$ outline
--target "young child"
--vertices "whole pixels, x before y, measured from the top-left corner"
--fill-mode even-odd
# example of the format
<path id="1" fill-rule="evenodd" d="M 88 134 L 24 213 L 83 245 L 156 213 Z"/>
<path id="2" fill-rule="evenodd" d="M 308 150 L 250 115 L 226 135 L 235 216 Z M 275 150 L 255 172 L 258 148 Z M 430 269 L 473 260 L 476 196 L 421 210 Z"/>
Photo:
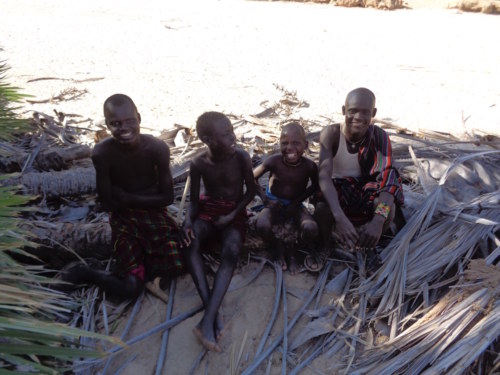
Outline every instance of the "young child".
<path id="1" fill-rule="evenodd" d="M 232 124 L 224 114 L 217 112 L 206 112 L 197 119 L 196 128 L 199 137 L 209 148 L 191 161 L 190 170 L 191 185 L 189 210 L 183 225 L 183 241 L 185 260 L 205 308 L 204 315 L 193 331 L 205 347 L 210 350 L 220 352 L 221 348 L 216 341 L 223 328 L 218 315 L 218 311 L 228 287 L 239 256 L 246 229 L 246 206 L 255 196 L 255 187 L 252 174 L 251 160 L 247 152 L 236 147 Z M 221 243 L 221 262 L 215 277 L 213 288 L 210 290 L 205 273 L 201 246 L 211 239 L 218 239 Z M 200 197 L 200 184 L 203 180 L 205 194 Z"/>
<path id="2" fill-rule="evenodd" d="M 253 172 L 258 191 L 266 207 L 259 213 L 256 223 L 256 229 L 266 242 L 277 249 L 276 258 L 282 266 L 283 270 L 287 270 L 287 263 L 285 259 L 284 246 L 274 237 L 272 229 L 273 224 L 291 218 L 298 227 L 300 239 L 307 243 L 313 242 L 318 234 L 318 226 L 302 203 L 307 198 L 318 190 L 318 169 L 315 163 L 302 155 L 308 146 L 304 129 L 300 124 L 293 122 L 283 126 L 280 138 L 280 145 L 281 153 L 270 156 L 260 165 L 255 168 Z M 288 267 L 292 275 L 297 272 L 298 266 L 294 250 L 287 251 Z M 265 192 L 258 183 L 258 179 L 266 172 L 270 172 L 269 183 Z"/>
<path id="3" fill-rule="evenodd" d="M 104 210 L 110 211 L 110 222 L 114 247 L 114 257 L 117 263 L 117 271 L 112 273 L 86 266 L 79 265 L 68 272 L 65 279 L 76 283 L 93 282 L 113 294 L 131 298 L 137 296 L 143 289 L 144 283 L 158 276 L 176 276 L 183 271 L 182 256 L 178 250 L 178 242 L 179 232 L 174 220 L 167 214 L 167 206 L 173 202 L 173 182 L 170 170 L 170 150 L 164 142 L 149 135 L 140 134 L 141 117 L 132 99 L 122 94 L 114 94 L 103 103 L 105 122 L 112 136 L 103 140 L 94 147 L 92 159 L 96 172 L 96 179 L 98 198 Z"/>

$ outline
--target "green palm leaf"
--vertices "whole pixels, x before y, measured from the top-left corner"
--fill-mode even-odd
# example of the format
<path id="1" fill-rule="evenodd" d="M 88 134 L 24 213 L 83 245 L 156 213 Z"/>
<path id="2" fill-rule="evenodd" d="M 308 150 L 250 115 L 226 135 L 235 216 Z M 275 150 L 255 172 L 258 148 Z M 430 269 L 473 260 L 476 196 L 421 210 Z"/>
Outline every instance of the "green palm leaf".
<path id="1" fill-rule="evenodd" d="M 78 303 L 63 293 L 52 290 L 46 286 L 57 282 L 42 275 L 43 267 L 22 265 L 11 256 L 17 254 L 37 258 L 24 250 L 25 246 L 36 247 L 29 239 L 32 234 L 24 232 L 18 227 L 21 210 L 27 210 L 26 206 L 32 198 L 18 194 L 15 187 L 2 186 L 2 179 L 10 176 L 0 176 L 0 374 L 25 373 L 57 374 L 71 369 L 73 361 L 83 358 L 99 358 L 104 356 L 103 352 L 93 347 L 85 347 L 80 344 L 80 338 L 85 337 L 120 345 L 124 345 L 121 340 L 107 336 L 74 328 L 54 321 L 78 307 Z M 14 111 L 12 104 L 21 102 L 25 95 L 19 93 L 18 89 L 5 83 L 6 72 L 8 68 L 5 62 L 0 60 L 0 140 L 13 140 L 17 135 L 29 130 L 28 120 L 18 118 Z"/>

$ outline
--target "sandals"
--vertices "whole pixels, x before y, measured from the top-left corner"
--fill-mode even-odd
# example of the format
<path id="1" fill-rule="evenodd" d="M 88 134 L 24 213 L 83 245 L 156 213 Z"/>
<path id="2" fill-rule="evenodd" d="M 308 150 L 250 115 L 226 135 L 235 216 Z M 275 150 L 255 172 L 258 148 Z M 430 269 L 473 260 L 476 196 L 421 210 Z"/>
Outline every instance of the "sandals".
<path id="1" fill-rule="evenodd" d="M 322 270 L 326 262 L 332 251 L 332 249 L 325 249 L 322 251 L 315 251 L 308 254 L 304 259 L 304 267 L 309 271 L 314 273 L 319 272 Z"/>

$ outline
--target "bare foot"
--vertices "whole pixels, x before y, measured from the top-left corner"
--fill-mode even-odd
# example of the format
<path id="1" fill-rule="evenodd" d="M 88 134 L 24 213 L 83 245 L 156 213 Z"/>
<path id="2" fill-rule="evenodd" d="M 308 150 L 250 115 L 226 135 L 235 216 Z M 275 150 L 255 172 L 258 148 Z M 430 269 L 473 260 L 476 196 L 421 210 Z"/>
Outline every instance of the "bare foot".
<path id="1" fill-rule="evenodd" d="M 220 314 L 217 314 L 216 319 L 214 323 L 214 328 L 216 339 L 219 340 L 223 335 L 224 326 L 223 323 L 222 319 L 220 316 Z"/>
<path id="2" fill-rule="evenodd" d="M 166 303 L 168 303 L 168 295 L 162 290 L 160 286 L 160 282 L 161 278 L 160 277 L 156 277 L 153 281 L 150 281 L 145 284 L 146 289 L 159 299 Z"/>
<path id="3" fill-rule="evenodd" d="M 197 337 L 203 346 L 208 350 L 218 352 L 222 352 L 222 350 L 218 344 L 213 340 L 211 340 L 205 336 L 203 334 L 199 326 L 197 326 L 193 328 L 193 332 L 196 337 L 197 335 Z"/>
<path id="4" fill-rule="evenodd" d="M 286 271 L 287 269 L 287 264 L 285 259 L 283 255 L 282 255 L 277 258 L 276 258 L 274 262 L 280 267 L 281 267 L 283 271 Z"/>

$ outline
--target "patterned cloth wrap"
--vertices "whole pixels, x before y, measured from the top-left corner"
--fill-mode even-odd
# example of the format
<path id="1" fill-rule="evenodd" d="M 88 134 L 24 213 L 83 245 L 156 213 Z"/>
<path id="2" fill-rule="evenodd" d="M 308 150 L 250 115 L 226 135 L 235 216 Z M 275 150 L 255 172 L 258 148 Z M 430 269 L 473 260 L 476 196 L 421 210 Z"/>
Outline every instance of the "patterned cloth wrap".
<path id="1" fill-rule="evenodd" d="M 378 189 L 370 189 L 371 184 L 364 184 L 361 180 L 350 177 L 345 178 L 336 178 L 332 180 L 336 189 L 340 205 L 343 211 L 351 222 L 356 226 L 364 224 L 370 220 L 373 215 L 374 206 L 373 205 L 374 200 L 378 195 Z"/>
<path id="2" fill-rule="evenodd" d="M 125 209 L 110 213 L 110 220 L 114 250 L 114 256 L 117 261 L 118 268 L 121 275 L 133 274 L 145 281 L 149 281 L 155 277 L 165 275 L 176 276 L 184 272 L 183 262 L 177 241 L 178 235 L 178 228 L 175 222 L 169 215 L 166 208 L 155 208 L 153 209 Z"/>
<path id="3" fill-rule="evenodd" d="M 233 201 L 212 198 L 208 196 L 202 195 L 199 201 L 199 212 L 197 218 L 212 223 L 217 217 L 229 214 L 230 212 L 234 210 L 237 204 Z M 242 242 L 244 242 L 246 233 L 248 217 L 245 209 L 239 212 L 231 225 L 238 230 L 242 238 Z"/>
<path id="4" fill-rule="evenodd" d="M 362 178 L 347 177 L 343 178 L 334 178 L 333 182 L 338 194 L 340 205 L 346 215 L 354 225 L 362 225 L 371 219 L 374 210 L 373 203 L 375 198 L 382 192 L 386 192 L 393 195 L 396 206 L 400 206 L 404 203 L 404 199 L 401 178 L 397 169 L 393 166 L 391 141 L 388 134 L 381 128 L 375 125 L 370 125 L 363 141 L 360 145 L 358 153 L 358 159 L 360 166 Z M 316 201 L 325 201 L 320 192 L 316 197 Z"/>

